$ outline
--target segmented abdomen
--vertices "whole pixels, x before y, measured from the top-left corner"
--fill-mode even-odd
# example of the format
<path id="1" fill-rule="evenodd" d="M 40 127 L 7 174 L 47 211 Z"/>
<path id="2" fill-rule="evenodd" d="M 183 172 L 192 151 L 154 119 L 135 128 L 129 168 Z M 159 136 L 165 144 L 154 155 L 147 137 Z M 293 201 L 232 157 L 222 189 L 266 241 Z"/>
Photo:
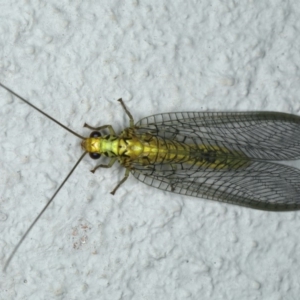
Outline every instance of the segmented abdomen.
<path id="1" fill-rule="evenodd" d="M 214 169 L 233 169 L 243 167 L 249 165 L 250 161 L 241 151 L 234 151 L 220 146 L 200 144 L 201 145 L 190 145 L 173 140 L 163 139 L 159 137 L 155 137 L 150 134 L 144 134 L 140 136 L 137 136 L 143 145 L 143 150 L 136 162 L 144 165 L 159 164 L 180 164 L 182 163 L 199 166 L 203 166 Z"/>

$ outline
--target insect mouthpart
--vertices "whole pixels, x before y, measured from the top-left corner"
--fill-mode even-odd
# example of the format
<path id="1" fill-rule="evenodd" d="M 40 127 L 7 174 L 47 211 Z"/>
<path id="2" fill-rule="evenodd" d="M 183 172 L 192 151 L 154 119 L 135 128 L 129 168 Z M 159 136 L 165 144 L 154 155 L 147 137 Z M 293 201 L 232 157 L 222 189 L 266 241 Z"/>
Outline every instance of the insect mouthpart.
<path id="1" fill-rule="evenodd" d="M 81 142 L 81 146 L 83 150 L 89 153 L 99 154 L 101 153 L 100 148 L 100 138 L 98 137 L 90 137 L 85 139 Z"/>

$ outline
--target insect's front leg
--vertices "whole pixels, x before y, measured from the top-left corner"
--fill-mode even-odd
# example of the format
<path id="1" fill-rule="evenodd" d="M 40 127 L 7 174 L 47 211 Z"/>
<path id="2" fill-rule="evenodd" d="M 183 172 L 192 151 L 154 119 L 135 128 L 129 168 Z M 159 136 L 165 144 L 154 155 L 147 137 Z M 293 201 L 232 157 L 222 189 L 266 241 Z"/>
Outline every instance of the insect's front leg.
<path id="1" fill-rule="evenodd" d="M 112 157 L 110 160 L 110 161 L 107 165 L 101 164 L 95 167 L 94 169 L 90 170 L 93 174 L 98 168 L 111 168 L 116 161 L 117 159 L 117 157 Z"/>
<path id="2" fill-rule="evenodd" d="M 111 168 L 116 161 L 117 159 L 117 157 L 112 157 L 107 165 L 102 164 L 97 166 L 93 169 L 90 171 L 93 173 L 99 168 Z M 125 173 L 124 177 L 117 185 L 113 190 L 111 193 L 113 196 L 117 190 L 127 179 L 129 175 L 130 169 L 128 168 L 127 167 Z"/>
<path id="3" fill-rule="evenodd" d="M 111 135 L 115 136 L 116 134 L 112 126 L 110 125 L 104 125 L 99 127 L 95 127 L 91 126 L 86 123 L 82 126 L 85 127 L 86 127 L 92 130 L 100 131 L 101 130 L 108 128 L 110 135 Z"/>
<path id="4" fill-rule="evenodd" d="M 92 130 L 96 130 L 97 131 L 102 130 L 108 128 L 110 135 L 116 135 L 116 134 L 112 126 L 110 125 L 104 125 L 99 127 L 95 127 L 91 126 L 86 123 L 82 126 L 85 127 L 86 127 Z M 134 120 L 131 114 L 127 108 L 126 107 L 122 99 L 123 98 L 118 99 L 118 100 L 122 106 L 128 116 L 130 120 L 130 128 L 134 127 Z"/>

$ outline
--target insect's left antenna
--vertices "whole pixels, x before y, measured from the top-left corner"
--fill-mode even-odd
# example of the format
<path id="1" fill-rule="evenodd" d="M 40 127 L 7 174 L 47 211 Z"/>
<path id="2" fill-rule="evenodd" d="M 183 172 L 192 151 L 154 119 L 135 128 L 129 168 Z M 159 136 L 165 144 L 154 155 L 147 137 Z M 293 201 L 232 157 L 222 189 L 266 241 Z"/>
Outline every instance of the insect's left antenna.
<path id="1" fill-rule="evenodd" d="M 16 245 L 14 249 L 7 260 L 2 271 L 5 272 L 12 259 L 19 248 L 29 233 L 40 217 L 41 217 L 48 207 L 52 202 L 60 190 L 64 185 L 76 168 L 83 158 L 87 153 L 88 152 L 84 152 L 74 166 L 60 185 L 56 191 L 50 199 L 46 204 L 39 214 L 35 219 L 21 238 L 17 245 Z"/>
<path id="2" fill-rule="evenodd" d="M 0 82 L 0 86 L 18 98 L 22 101 L 24 102 L 36 110 L 40 113 L 47 117 L 47 118 L 51 120 L 60 126 L 74 135 L 80 138 L 80 139 L 84 139 L 86 138 L 82 136 L 73 131 L 67 127 L 50 116 L 28 101 L 13 91 L 9 88 L 4 85 Z"/>

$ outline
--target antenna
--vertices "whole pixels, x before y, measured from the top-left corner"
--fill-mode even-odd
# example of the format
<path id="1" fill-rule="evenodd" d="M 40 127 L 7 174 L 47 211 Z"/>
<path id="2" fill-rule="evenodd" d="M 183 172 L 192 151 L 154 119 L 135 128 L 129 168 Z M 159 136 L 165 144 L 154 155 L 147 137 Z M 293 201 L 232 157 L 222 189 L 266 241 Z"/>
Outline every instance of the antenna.
<path id="1" fill-rule="evenodd" d="M 15 254 L 25 239 L 39 219 L 44 213 L 48 207 L 52 202 L 60 190 L 64 185 L 76 168 L 86 154 L 88 152 L 84 152 L 78 160 L 74 166 L 67 175 L 63 181 L 53 195 L 43 208 L 41 211 L 23 235 L 13 250 L 6 262 L 4 266 L 3 271 L 5 272 Z M 22 97 L 13 91 L 9 88 L 0 83 L 0 86 L 30 106 L 46 117 L 54 122 L 69 132 L 83 140 L 86 138 L 82 136 L 81 136 L 53 118 L 38 108 Z"/>
<path id="2" fill-rule="evenodd" d="M 31 230 L 38 220 L 43 214 L 54 199 L 60 190 L 64 185 L 76 168 L 83 158 L 87 153 L 88 152 L 84 152 L 78 160 L 74 166 L 65 178 L 56 191 L 35 219 L 31 224 L 19 241 L 10 255 L 5 264 L 3 270 L 5 272 L 13 257 Z"/>
<path id="3" fill-rule="evenodd" d="M 36 110 L 43 115 L 57 124 L 74 135 L 80 138 L 80 139 L 84 139 L 86 138 L 82 136 L 73 131 L 67 127 L 50 116 L 28 101 L 13 91 L 9 88 L 4 85 L 0 82 L 0 86 L 2 87 L 9 92 Z"/>

